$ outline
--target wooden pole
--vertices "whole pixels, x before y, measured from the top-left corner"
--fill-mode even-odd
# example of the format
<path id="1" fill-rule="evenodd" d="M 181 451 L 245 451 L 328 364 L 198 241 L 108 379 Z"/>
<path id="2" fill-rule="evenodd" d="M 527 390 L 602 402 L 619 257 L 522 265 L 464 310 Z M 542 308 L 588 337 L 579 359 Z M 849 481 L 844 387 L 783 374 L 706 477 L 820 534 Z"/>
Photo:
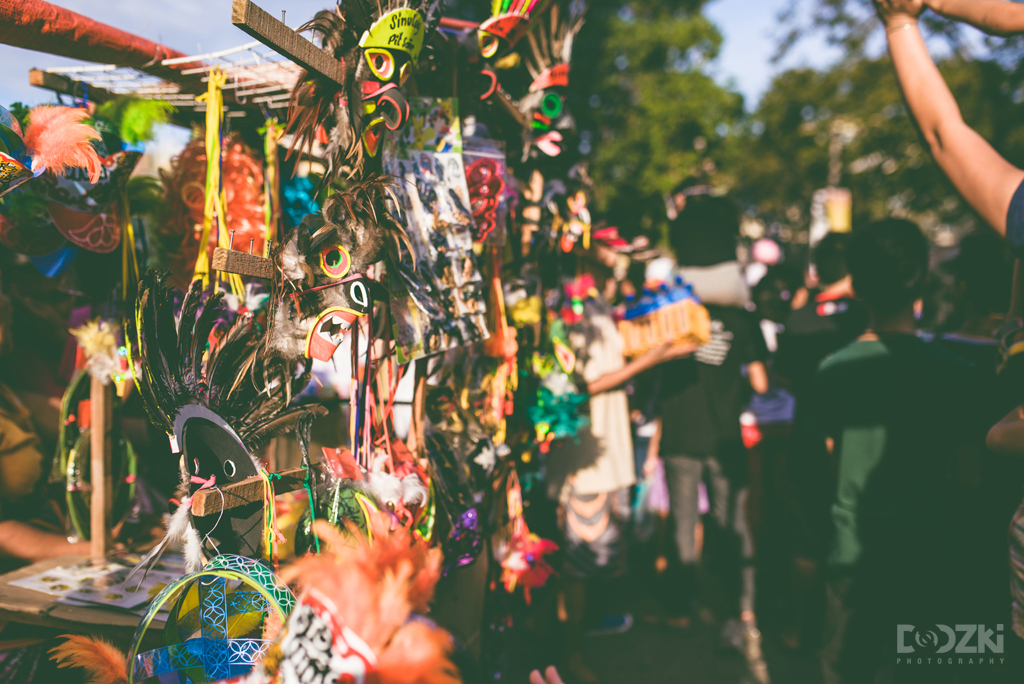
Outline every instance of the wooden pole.
<path id="1" fill-rule="evenodd" d="M 100 380 L 92 377 L 91 382 L 90 408 L 91 412 L 90 444 L 92 493 L 91 498 L 91 554 L 94 561 L 105 560 L 108 549 L 109 527 L 112 485 L 110 464 L 111 456 L 110 434 L 112 427 L 112 397 L 113 385 L 109 382 L 105 384 Z"/>

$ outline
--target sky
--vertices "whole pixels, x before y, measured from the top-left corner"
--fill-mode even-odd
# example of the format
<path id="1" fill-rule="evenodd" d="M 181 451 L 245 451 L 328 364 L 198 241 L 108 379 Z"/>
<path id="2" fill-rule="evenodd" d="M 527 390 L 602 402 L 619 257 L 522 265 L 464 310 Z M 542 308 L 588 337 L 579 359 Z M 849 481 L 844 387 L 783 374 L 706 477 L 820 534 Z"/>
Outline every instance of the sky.
<path id="1" fill-rule="evenodd" d="M 838 57 L 837 51 L 814 39 L 803 42 L 781 66 L 772 65 L 769 61 L 774 49 L 776 16 L 789 0 L 712 0 L 705 12 L 725 35 L 724 46 L 712 72 L 724 83 L 732 83 L 745 97 L 748 109 L 752 109 L 769 86 L 773 75 L 792 66 L 826 67 Z M 54 4 L 189 54 L 209 52 L 236 46 L 251 41 L 249 37 L 230 24 L 231 0 L 49 0 Z M 18 101 L 35 104 L 51 101 L 50 93 L 27 85 L 28 71 L 32 68 L 49 68 L 78 64 L 74 60 L 0 45 L 0 64 L 4 64 L 4 78 L 0 85 L 0 104 Z M 309 18 L 317 11 L 333 4 L 333 0 L 258 0 L 259 6 L 278 18 L 282 9 L 286 10 L 286 23 L 294 27 Z"/>

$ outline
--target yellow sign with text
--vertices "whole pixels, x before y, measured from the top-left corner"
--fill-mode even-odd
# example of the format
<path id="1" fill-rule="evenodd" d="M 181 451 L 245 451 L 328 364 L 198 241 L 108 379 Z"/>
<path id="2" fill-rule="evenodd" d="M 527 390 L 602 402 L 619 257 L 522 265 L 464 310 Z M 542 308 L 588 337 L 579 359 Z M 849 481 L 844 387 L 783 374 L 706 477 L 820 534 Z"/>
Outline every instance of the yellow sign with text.
<path id="1" fill-rule="evenodd" d="M 364 48 L 384 48 L 394 50 L 401 50 L 409 54 L 413 62 L 416 62 L 423 44 L 425 35 L 424 19 L 418 11 L 407 8 L 402 8 L 387 13 L 372 25 L 362 36 L 359 45 Z"/>

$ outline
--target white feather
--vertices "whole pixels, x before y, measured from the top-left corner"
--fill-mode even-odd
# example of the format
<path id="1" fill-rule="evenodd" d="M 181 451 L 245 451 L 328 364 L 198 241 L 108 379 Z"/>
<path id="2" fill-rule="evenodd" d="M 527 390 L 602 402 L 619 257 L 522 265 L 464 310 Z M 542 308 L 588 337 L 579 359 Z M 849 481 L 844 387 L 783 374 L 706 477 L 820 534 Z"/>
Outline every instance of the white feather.
<path id="1" fill-rule="evenodd" d="M 190 574 L 201 570 L 204 564 L 204 556 L 202 548 L 202 543 L 198 531 L 194 526 L 190 524 L 184 534 L 183 554 L 186 562 L 186 572 Z"/>
<path id="2" fill-rule="evenodd" d="M 280 255 L 280 261 L 281 269 L 286 278 L 290 280 L 302 280 L 305 276 L 305 272 L 302 267 L 305 263 L 305 256 L 297 250 L 297 238 L 293 238 L 290 242 L 286 244 Z"/>
<path id="3" fill-rule="evenodd" d="M 183 541 L 188 530 L 195 531 L 191 521 L 191 512 L 189 506 L 181 505 L 169 519 L 167 531 L 162 540 L 135 566 L 126 579 L 125 584 L 139 571 L 143 570 L 143 580 L 151 567 L 157 563 L 163 553 L 171 544 L 179 544 Z"/>
<path id="4" fill-rule="evenodd" d="M 407 506 L 424 504 L 428 496 L 428 489 L 416 473 L 411 473 L 402 479 L 402 495 L 403 503 Z"/>
<path id="5" fill-rule="evenodd" d="M 380 506 L 387 507 L 389 503 L 394 504 L 402 501 L 403 489 L 403 483 L 399 478 L 393 475 L 378 471 L 369 472 L 367 487 L 377 501 Z"/>

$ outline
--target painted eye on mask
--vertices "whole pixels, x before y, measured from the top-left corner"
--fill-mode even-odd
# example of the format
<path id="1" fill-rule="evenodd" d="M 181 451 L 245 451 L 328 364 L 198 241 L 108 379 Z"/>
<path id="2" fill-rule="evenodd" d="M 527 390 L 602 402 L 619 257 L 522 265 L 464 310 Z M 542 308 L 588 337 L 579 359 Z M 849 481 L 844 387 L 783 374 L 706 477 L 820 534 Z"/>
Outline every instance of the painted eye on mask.
<path id="1" fill-rule="evenodd" d="M 485 32 L 481 32 L 479 38 L 479 44 L 481 55 L 485 58 L 490 58 L 497 52 L 499 45 L 499 41 L 498 37 Z"/>
<path id="2" fill-rule="evenodd" d="M 395 70 L 395 62 L 393 56 L 388 50 L 382 49 L 367 49 L 365 52 L 367 61 L 371 71 L 375 77 L 383 81 L 388 81 L 393 77 Z"/>
<path id="3" fill-rule="evenodd" d="M 549 93 L 541 100 L 541 112 L 550 119 L 555 119 L 562 114 L 564 104 L 561 96 L 555 93 Z"/>
<path id="4" fill-rule="evenodd" d="M 327 276 L 333 279 L 339 279 L 345 276 L 349 272 L 351 265 L 351 258 L 349 252 L 342 245 L 332 244 L 324 247 L 320 252 L 320 263 L 323 273 Z"/>
<path id="5" fill-rule="evenodd" d="M 369 313 L 371 306 L 370 297 L 368 288 L 362 281 L 357 279 L 348 284 L 348 295 L 353 305 L 353 310 L 361 314 Z"/>

